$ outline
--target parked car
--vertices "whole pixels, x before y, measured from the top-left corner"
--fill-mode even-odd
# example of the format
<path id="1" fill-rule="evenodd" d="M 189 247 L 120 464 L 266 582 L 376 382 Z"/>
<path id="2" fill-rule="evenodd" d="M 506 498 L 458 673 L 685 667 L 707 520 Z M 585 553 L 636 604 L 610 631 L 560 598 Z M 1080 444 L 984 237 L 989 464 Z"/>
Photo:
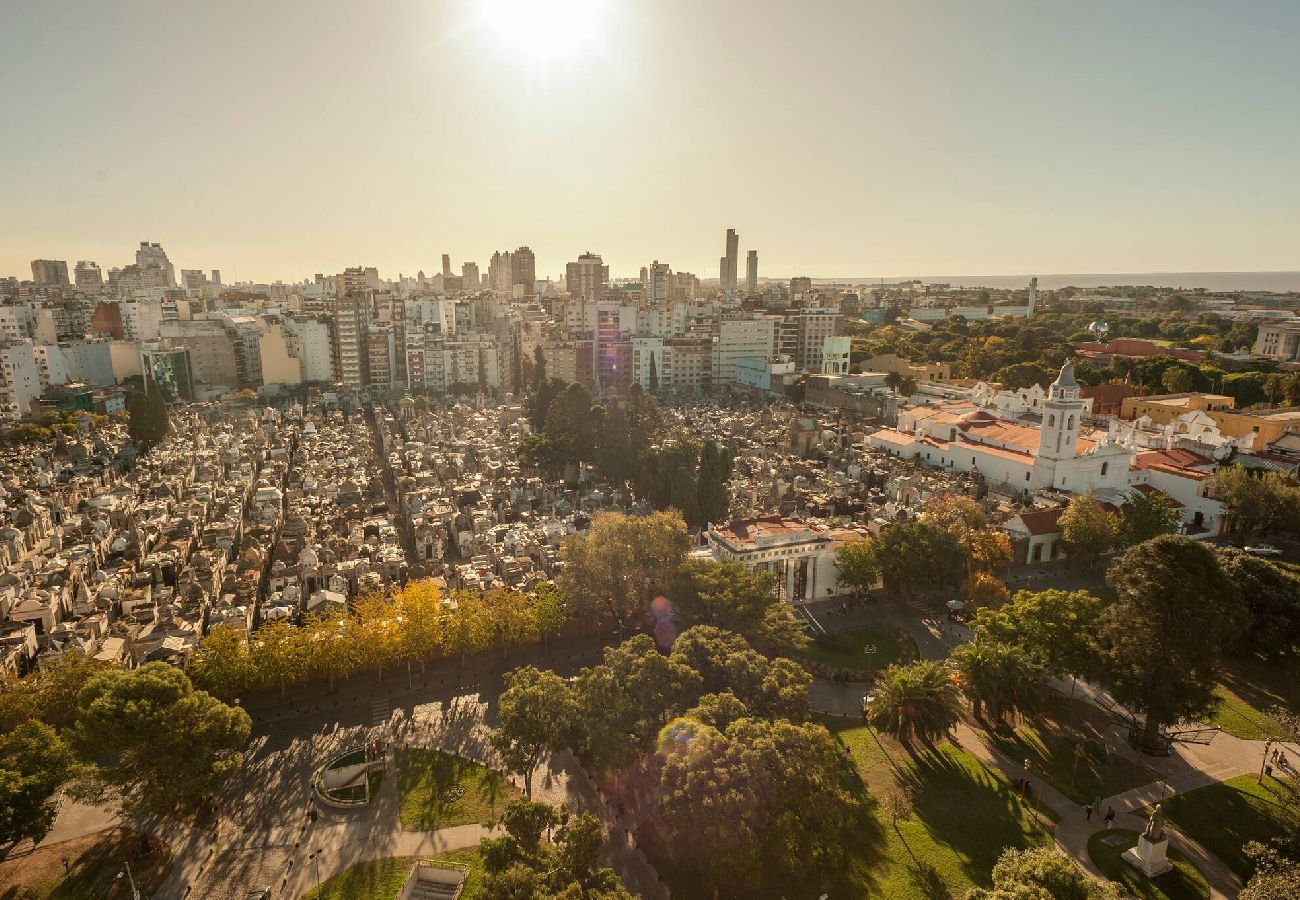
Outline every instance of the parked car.
<path id="1" fill-rule="evenodd" d="M 245 895 L 245 900 L 269 900 L 272 894 L 272 890 L 270 886 L 260 886 L 249 890 Z"/>
<path id="2" fill-rule="evenodd" d="M 1244 548 L 1247 553 L 1260 557 L 1276 557 L 1282 555 L 1282 551 L 1270 544 L 1262 543 L 1248 545 Z"/>

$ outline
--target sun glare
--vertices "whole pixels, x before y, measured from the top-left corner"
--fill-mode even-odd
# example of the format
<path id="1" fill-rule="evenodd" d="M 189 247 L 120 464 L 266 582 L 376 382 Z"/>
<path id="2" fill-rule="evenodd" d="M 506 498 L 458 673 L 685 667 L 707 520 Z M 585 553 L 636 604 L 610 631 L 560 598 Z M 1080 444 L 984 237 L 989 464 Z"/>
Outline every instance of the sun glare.
<path id="1" fill-rule="evenodd" d="M 594 45 L 601 35 L 608 3 L 603 0 L 482 0 L 484 26 L 498 39 L 506 52 L 532 64 L 557 62 Z"/>

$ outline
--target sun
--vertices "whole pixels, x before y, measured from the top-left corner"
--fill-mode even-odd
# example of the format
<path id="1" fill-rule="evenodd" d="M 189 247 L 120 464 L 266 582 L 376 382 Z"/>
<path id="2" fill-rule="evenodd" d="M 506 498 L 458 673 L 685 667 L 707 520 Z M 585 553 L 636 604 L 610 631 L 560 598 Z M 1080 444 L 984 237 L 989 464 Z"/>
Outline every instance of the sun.
<path id="1" fill-rule="evenodd" d="M 496 37 L 505 52 L 533 64 L 558 61 L 595 46 L 603 33 L 609 0 L 481 0 L 480 25 Z"/>

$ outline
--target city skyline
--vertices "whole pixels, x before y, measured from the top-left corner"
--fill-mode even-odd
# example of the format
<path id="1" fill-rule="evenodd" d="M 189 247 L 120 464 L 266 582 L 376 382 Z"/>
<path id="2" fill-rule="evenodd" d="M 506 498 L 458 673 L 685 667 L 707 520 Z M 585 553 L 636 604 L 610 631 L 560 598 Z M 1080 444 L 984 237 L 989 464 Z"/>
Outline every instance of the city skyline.
<path id="1" fill-rule="evenodd" d="M 268 9 L 235 3 L 114 6 L 16 3 L 0 38 L 0 96 L 15 114 L 0 160 L 7 174 L 6 217 L 0 228 L 0 272 L 23 275 L 32 259 L 94 259 L 105 265 L 139 238 L 164 242 L 184 265 L 222 266 L 231 281 L 289 280 L 362 262 L 393 274 L 437 271 L 441 253 L 482 264 L 492 248 L 530 244 L 545 274 L 556 275 L 587 246 L 599 250 L 615 275 L 631 276 L 653 258 L 709 278 L 716 270 L 718 230 L 734 226 L 762 257 L 764 274 L 859 277 L 938 273 L 1258 271 L 1295 269 L 1300 177 L 1291 161 L 1300 123 L 1282 114 L 1300 66 L 1285 44 L 1300 24 L 1300 10 L 1282 4 L 1050 7 L 949 4 L 719 4 L 697 10 L 684 4 L 558 0 L 537 9 L 507 0 L 445 2 L 416 4 L 278 6 Z M 635 124 L 654 114 L 664 117 L 653 141 Z"/>

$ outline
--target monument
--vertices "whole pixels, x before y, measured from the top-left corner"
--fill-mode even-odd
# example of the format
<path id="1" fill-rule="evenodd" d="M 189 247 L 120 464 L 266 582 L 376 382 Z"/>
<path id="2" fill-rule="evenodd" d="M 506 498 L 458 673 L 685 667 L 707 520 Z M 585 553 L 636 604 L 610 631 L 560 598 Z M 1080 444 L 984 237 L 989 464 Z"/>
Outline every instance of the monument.
<path id="1" fill-rule="evenodd" d="M 1164 815 L 1161 804 L 1157 804 L 1143 833 L 1139 836 L 1137 845 L 1121 854 L 1126 861 L 1149 878 L 1155 878 L 1168 872 L 1173 868 L 1167 859 L 1168 838 L 1164 831 Z"/>

